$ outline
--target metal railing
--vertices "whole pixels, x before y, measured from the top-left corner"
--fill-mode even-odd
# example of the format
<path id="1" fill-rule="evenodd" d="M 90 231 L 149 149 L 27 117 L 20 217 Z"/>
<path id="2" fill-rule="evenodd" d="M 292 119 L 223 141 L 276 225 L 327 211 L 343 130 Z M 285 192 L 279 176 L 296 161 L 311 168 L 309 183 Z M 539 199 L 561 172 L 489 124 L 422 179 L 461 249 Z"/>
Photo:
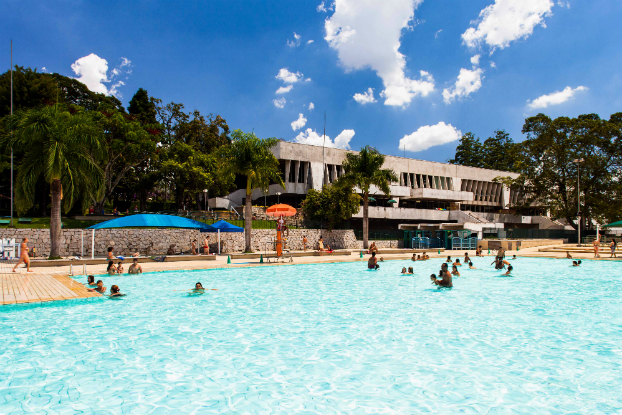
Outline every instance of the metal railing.
<path id="1" fill-rule="evenodd" d="M 465 238 L 453 237 L 452 240 L 452 250 L 476 250 L 477 246 L 478 239 L 475 237 Z"/>

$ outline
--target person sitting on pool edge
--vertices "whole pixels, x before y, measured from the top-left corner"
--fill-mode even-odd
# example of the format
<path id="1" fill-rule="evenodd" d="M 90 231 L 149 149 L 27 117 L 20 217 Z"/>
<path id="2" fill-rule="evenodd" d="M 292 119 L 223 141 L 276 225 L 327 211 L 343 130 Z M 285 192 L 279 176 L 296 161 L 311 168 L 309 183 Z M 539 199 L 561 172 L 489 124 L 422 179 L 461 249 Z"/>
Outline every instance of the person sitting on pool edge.
<path id="1" fill-rule="evenodd" d="M 106 291 L 106 287 L 103 285 L 103 281 L 98 279 L 96 288 L 89 288 L 88 291 L 93 292 L 97 292 L 101 294 L 102 294 Z"/>
<path id="2" fill-rule="evenodd" d="M 376 242 L 372 242 L 370 246 L 369 245 L 368 253 L 378 253 L 378 249 L 375 243 Z"/>
<path id="3" fill-rule="evenodd" d="M 138 259 L 134 257 L 133 262 L 128 269 L 128 274 L 138 274 L 143 272 L 142 269 L 142 268 L 138 263 Z"/>
<path id="4" fill-rule="evenodd" d="M 376 252 L 372 252 L 371 257 L 368 261 L 368 269 L 378 270 L 379 269 L 378 260 L 376 257 Z"/>
<path id="5" fill-rule="evenodd" d="M 118 297 L 125 296 L 125 294 L 121 293 L 119 287 L 116 285 L 112 285 L 109 297 Z"/>
<path id="6" fill-rule="evenodd" d="M 114 258 L 113 247 L 108 247 L 107 250 L 107 259 L 109 260 L 113 260 Z"/>
<path id="7" fill-rule="evenodd" d="M 324 246 L 323 238 L 321 235 L 318 242 L 318 250 L 321 251 L 325 251 Z"/>

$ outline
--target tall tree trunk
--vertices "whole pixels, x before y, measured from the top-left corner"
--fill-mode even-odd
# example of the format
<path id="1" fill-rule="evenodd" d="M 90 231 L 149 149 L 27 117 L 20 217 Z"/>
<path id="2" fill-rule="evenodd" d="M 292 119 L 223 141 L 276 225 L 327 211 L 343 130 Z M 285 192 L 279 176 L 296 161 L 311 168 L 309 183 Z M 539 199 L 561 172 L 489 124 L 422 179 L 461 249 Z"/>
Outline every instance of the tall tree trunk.
<path id="1" fill-rule="evenodd" d="M 363 247 L 364 249 L 368 249 L 368 203 L 369 203 L 368 199 L 369 195 L 367 191 L 363 195 Z"/>
<path id="2" fill-rule="evenodd" d="M 247 184 L 244 215 L 245 223 L 245 252 L 251 252 L 251 243 L 252 221 L 252 192 L 251 181 L 250 177 L 247 177 Z"/>
<path id="3" fill-rule="evenodd" d="M 60 247 L 61 225 L 61 210 L 62 188 L 61 181 L 58 179 L 54 179 L 50 185 L 51 191 L 51 205 L 50 228 L 50 241 L 51 243 L 50 258 L 60 257 Z"/>

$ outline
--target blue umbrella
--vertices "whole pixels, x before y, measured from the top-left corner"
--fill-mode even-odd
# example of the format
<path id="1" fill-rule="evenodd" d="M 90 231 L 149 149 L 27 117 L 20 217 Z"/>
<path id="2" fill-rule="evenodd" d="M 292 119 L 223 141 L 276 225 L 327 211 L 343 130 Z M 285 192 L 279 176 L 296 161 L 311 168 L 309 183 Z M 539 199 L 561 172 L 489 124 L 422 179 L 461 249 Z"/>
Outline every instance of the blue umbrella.
<path id="1" fill-rule="evenodd" d="M 199 229 L 202 231 L 210 231 L 217 232 L 211 226 L 201 222 L 183 217 L 158 214 L 139 214 L 129 216 L 121 217 L 96 224 L 89 227 L 88 229 L 102 229 L 117 228 L 140 227 L 174 228 L 191 229 Z"/>

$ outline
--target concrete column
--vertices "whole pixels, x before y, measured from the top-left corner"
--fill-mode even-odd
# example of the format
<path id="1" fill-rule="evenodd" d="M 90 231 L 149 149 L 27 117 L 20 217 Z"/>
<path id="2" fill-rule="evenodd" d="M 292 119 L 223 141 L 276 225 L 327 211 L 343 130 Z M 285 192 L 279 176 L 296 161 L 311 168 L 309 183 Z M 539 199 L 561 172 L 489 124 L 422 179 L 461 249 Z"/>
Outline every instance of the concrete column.
<path id="1" fill-rule="evenodd" d="M 299 181 L 299 177 L 300 167 L 301 162 L 297 160 L 298 161 L 294 161 L 295 175 L 295 182 L 297 185 Z"/>
<path id="2" fill-rule="evenodd" d="M 284 182 L 288 183 L 287 182 L 289 181 L 289 177 L 291 161 L 289 160 L 285 160 L 285 163 Z"/>
<path id="3" fill-rule="evenodd" d="M 503 185 L 502 194 L 502 205 L 504 209 L 505 209 L 509 208 L 511 204 L 510 197 L 510 190 L 508 187 L 504 186 Z"/>
<path id="4" fill-rule="evenodd" d="M 311 170 L 311 180 L 310 187 L 320 192 L 322 188 L 324 173 L 323 175 L 323 164 L 320 162 L 310 162 Z"/>

